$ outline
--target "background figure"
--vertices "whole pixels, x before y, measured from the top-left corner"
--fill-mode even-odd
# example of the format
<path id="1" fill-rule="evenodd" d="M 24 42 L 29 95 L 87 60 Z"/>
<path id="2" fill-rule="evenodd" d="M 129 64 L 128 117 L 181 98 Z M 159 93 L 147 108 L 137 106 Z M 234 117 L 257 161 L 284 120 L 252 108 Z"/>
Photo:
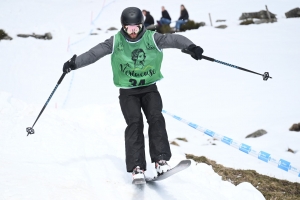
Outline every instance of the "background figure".
<path id="1" fill-rule="evenodd" d="M 151 16 L 149 11 L 143 10 L 142 12 L 145 17 L 144 24 L 145 28 L 146 27 L 150 25 L 154 25 L 154 18 Z"/>
<path id="2" fill-rule="evenodd" d="M 182 3 L 181 8 L 180 16 L 178 20 L 177 22 L 176 20 L 175 31 L 180 31 L 180 29 L 181 25 L 185 23 L 189 20 L 189 16 L 188 12 L 183 4 Z"/>
<path id="3" fill-rule="evenodd" d="M 168 26 L 171 22 L 171 18 L 167 10 L 166 11 L 164 6 L 162 6 L 162 16 L 159 22 L 158 20 L 157 22 L 160 26 L 161 25 L 167 24 Z"/>

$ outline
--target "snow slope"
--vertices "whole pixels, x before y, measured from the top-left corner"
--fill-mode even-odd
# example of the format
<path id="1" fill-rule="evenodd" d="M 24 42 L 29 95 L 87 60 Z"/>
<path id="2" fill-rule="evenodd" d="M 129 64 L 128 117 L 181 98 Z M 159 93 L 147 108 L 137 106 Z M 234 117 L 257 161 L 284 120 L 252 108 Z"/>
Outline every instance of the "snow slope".
<path id="1" fill-rule="evenodd" d="M 156 20 L 160 17 L 161 2 L 157 1 L 112 0 L 94 1 L 90 0 L 64 1 L 53 0 L 33 1 L 2 0 L 0 8 L 0 25 L 14 40 L 0 42 L 0 61 L 1 65 L 0 86 L 0 199 L 184 199 L 264 199 L 261 193 L 248 183 L 243 183 L 237 186 L 222 180 L 208 165 L 192 163 L 190 168 L 165 181 L 138 187 L 131 185 L 131 175 L 126 172 L 123 134 L 126 125 L 118 105 L 118 89 L 113 86 L 109 55 L 89 66 L 68 74 L 59 87 L 35 127 L 36 134 L 26 137 L 25 128 L 32 125 L 54 87 L 60 76 L 63 63 L 75 53 L 80 54 L 116 33 L 115 31 L 105 31 L 110 27 L 120 27 L 119 18 L 121 11 L 128 6 L 135 6 L 149 10 Z M 268 71 L 273 78 L 265 82 L 259 76 L 207 61 L 197 61 L 175 49 L 165 49 L 162 71 L 165 77 L 158 85 L 166 110 L 209 129 L 291 162 L 293 166 L 300 167 L 299 153 L 293 154 L 285 151 L 289 148 L 299 150 L 299 133 L 287 130 L 294 123 L 299 123 L 300 95 L 297 91 L 300 84 L 299 73 L 299 19 L 286 19 L 283 14 L 292 8 L 299 7 L 297 0 L 281 1 L 240 1 L 234 0 L 196 1 L 189 0 L 184 2 L 193 20 L 206 22 L 207 26 L 197 30 L 181 33 L 203 48 L 205 55 L 261 73 Z M 165 115 L 170 142 L 179 137 L 186 137 L 188 142 L 177 141 L 181 146 L 171 146 L 173 156 L 170 163 L 173 167 L 189 153 L 199 156 L 203 155 L 228 167 L 244 169 L 253 169 L 260 173 L 294 182 L 300 182 L 298 177 L 245 154 L 215 140 L 216 145 L 211 145 L 209 137 Z M 265 5 L 278 16 L 278 23 L 244 26 L 238 26 L 238 18 L 242 12 L 252 12 L 264 9 Z M 45 41 L 32 38 L 18 38 L 15 34 L 32 32 L 43 34 L 50 31 L 53 35 L 53 40 Z M 179 7 L 182 2 L 178 0 L 163 2 L 174 21 L 179 15 Z M 220 30 L 209 26 L 208 12 L 212 14 L 214 24 L 216 19 L 226 19 L 227 30 Z M 267 130 L 268 134 L 256 139 L 245 139 L 245 136 L 261 128 Z M 148 165 L 147 175 L 154 176 L 154 167 L 147 156 Z M 145 126 L 145 137 L 148 144 L 147 126 Z M 90 32 L 99 33 L 90 37 Z"/>

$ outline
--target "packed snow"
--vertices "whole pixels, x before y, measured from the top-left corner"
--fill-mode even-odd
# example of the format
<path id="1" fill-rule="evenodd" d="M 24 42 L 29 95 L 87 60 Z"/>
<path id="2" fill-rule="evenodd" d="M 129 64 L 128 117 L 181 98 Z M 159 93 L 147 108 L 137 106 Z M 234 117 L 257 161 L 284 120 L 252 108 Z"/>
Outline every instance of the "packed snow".
<path id="1" fill-rule="evenodd" d="M 1 65 L 0 84 L 0 199 L 73 199 L 237 199 L 264 199 L 263 195 L 250 183 L 245 182 L 236 186 L 220 177 L 209 165 L 193 163 L 189 168 L 163 181 L 139 186 L 131 184 L 131 174 L 126 172 L 125 159 L 124 131 L 126 124 L 121 112 L 118 100 L 118 89 L 113 85 L 110 55 L 93 64 L 67 74 L 34 127 L 36 134 L 27 136 L 26 127 L 32 126 L 42 108 L 50 95 L 62 73 L 62 65 L 75 54 L 79 55 L 118 32 L 106 30 L 111 27 L 120 28 L 120 14 L 125 7 L 134 6 L 150 11 L 156 21 L 161 17 L 161 6 L 165 6 L 174 21 L 179 17 L 180 4 L 184 3 L 192 20 L 206 23 L 205 27 L 180 33 L 204 49 L 204 55 L 261 73 L 268 72 L 272 78 L 264 82 L 260 76 L 204 60 L 197 61 L 177 49 L 165 49 L 162 71 L 165 78 L 157 84 L 163 99 L 164 109 L 192 122 L 288 161 L 295 167 L 300 168 L 300 155 L 287 152 L 288 148 L 299 151 L 300 133 L 288 131 L 292 124 L 300 122 L 299 64 L 300 18 L 286 19 L 284 13 L 300 5 L 297 0 L 283 1 L 279 0 L 251 1 L 243 0 L 187 1 L 172 0 L 162 1 L 106 0 L 99 1 L 89 0 L 52 0 L 34 1 L 2 0 L 0 8 L 0 28 L 5 30 L 14 39 L 10 41 L 0 40 L 0 61 Z M 217 145 L 212 145 L 210 137 L 166 115 L 165 116 L 170 143 L 175 140 L 180 146 L 171 145 L 172 157 L 169 163 L 173 167 L 188 154 L 207 157 L 227 167 L 238 169 L 252 169 L 265 175 L 300 183 L 300 177 L 280 169 L 235 149 L 219 141 L 212 141 Z M 258 25 L 240 26 L 238 19 L 243 12 L 255 12 L 265 9 L 265 4 L 272 13 L 277 14 L 278 22 Z M 53 40 L 38 40 L 34 38 L 20 38 L 15 35 L 22 33 L 33 34 L 53 33 Z M 245 136 L 259 129 L 265 129 L 268 133 L 261 137 L 249 140 Z M 155 176 L 154 165 L 147 154 L 147 176 Z M 227 29 L 217 29 L 211 26 L 208 13 L 212 16 L 214 26 L 226 23 Z M 145 141 L 148 145 L 147 124 L 144 125 Z M 176 140 L 177 137 L 186 138 L 188 142 Z M 216 19 L 225 19 L 227 22 L 217 23 Z"/>

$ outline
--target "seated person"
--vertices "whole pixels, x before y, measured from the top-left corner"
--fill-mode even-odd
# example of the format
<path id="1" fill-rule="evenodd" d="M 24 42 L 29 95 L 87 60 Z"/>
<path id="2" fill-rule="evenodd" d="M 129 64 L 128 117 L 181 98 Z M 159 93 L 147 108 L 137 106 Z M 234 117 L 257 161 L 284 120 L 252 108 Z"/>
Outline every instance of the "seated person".
<path id="1" fill-rule="evenodd" d="M 146 28 L 150 25 L 154 25 L 154 18 L 151 16 L 149 11 L 143 10 L 142 12 L 145 17 L 144 24 L 144 25 Z"/>
<path id="2" fill-rule="evenodd" d="M 180 29 L 181 25 L 185 23 L 189 20 L 189 16 L 188 12 L 183 4 L 182 6 L 181 4 L 181 10 L 180 14 L 181 13 L 179 18 L 177 22 L 176 20 L 175 31 L 180 31 Z"/>
<path id="3" fill-rule="evenodd" d="M 162 6 L 162 16 L 160 20 L 156 22 L 159 24 L 157 25 L 169 25 L 171 22 L 171 18 L 168 12 L 165 8 L 166 7 Z"/>

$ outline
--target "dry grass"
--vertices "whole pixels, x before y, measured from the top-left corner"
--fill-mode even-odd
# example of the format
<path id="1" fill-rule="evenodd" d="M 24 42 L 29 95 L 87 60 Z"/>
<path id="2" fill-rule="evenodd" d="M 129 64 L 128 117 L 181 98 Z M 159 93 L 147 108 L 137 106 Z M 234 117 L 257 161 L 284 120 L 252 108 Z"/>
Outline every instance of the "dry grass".
<path id="1" fill-rule="evenodd" d="M 280 180 L 275 178 L 262 175 L 258 173 L 254 170 L 244 170 L 228 168 L 216 163 L 216 162 L 207 158 L 203 156 L 198 157 L 191 154 L 186 154 L 186 159 L 192 159 L 196 162 L 201 163 L 205 163 L 212 166 L 213 170 L 219 175 L 222 176 L 222 180 L 229 181 L 235 185 L 237 185 L 243 182 L 248 182 L 252 184 L 258 190 L 262 193 L 267 200 L 300 200 L 300 183 L 294 183 L 284 180 Z"/>
<path id="2" fill-rule="evenodd" d="M 176 139 L 181 141 L 188 142 L 186 138 L 176 138 Z"/>
<path id="3" fill-rule="evenodd" d="M 179 144 L 174 141 L 173 140 L 170 144 L 177 146 L 179 146 Z"/>

